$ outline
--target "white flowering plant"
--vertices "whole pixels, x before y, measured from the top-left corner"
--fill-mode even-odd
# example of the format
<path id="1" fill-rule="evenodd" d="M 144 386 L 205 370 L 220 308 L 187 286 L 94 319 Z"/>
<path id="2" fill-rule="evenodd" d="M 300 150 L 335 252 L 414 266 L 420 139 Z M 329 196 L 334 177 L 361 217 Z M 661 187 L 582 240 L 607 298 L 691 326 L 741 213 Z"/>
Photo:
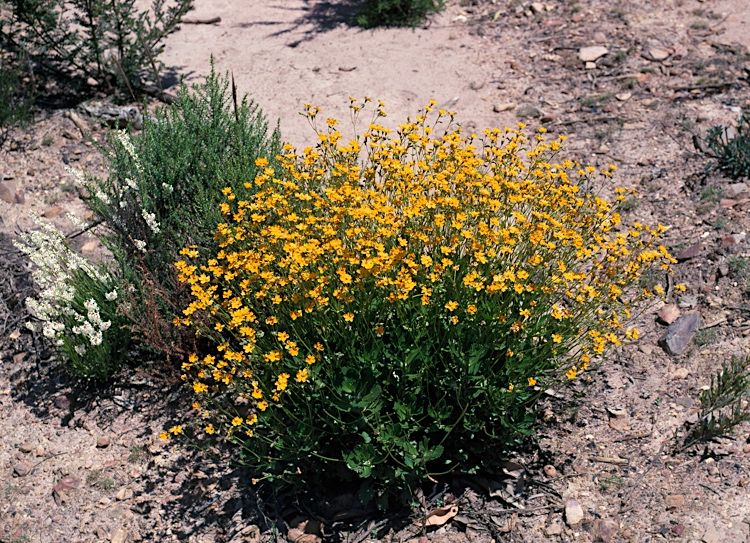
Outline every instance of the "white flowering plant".
<path id="1" fill-rule="evenodd" d="M 76 376 L 93 380 L 102 380 L 112 375 L 120 366 L 127 352 L 130 339 L 127 319 L 119 311 L 121 285 L 117 277 L 104 267 L 93 264 L 72 250 L 63 234 L 50 223 L 35 218 L 36 229 L 22 234 L 16 242 L 16 247 L 29 257 L 32 267 L 32 276 L 38 291 L 37 296 L 26 300 L 27 306 L 34 320 L 27 324 L 32 330 L 38 330 L 50 341 L 69 363 L 70 369 Z"/>

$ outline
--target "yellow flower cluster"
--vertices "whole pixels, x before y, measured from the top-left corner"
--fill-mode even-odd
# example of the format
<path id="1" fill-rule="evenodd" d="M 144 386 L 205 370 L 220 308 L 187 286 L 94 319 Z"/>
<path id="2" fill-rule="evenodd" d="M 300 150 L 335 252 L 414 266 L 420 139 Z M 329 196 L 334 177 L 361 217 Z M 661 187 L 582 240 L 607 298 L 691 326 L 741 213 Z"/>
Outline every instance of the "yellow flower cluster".
<path id="1" fill-rule="evenodd" d="M 628 289 L 652 264 L 667 269 L 673 259 L 657 239 L 665 229 L 636 223 L 625 228 L 613 203 L 585 189 L 596 169 L 554 159 L 565 138 L 548 139 L 543 130 L 528 138 L 521 125 L 516 129 L 487 129 L 481 136 L 467 135 L 452 125 L 452 113 L 434 111 L 433 103 L 393 131 L 377 122 L 386 114 L 380 108 L 364 133 L 346 142 L 334 119 L 328 120 L 316 146 L 299 151 L 287 144 L 273 165 L 264 157 L 256 162 L 261 172 L 245 184 L 245 192 L 224 188 L 223 221 L 217 228 L 218 253 L 202 262 L 195 247 L 183 249 L 184 259 L 176 263 L 179 279 L 192 291 L 192 300 L 174 323 L 198 327 L 215 341 L 215 350 L 206 356 L 193 355 L 183 365 L 184 375 L 198 395 L 230 387 L 250 405 L 245 416 L 229 415 L 223 426 L 230 433 L 241 427 L 249 436 L 260 415 L 296 387 L 310 386 L 326 348 L 326 328 L 368 329 L 380 338 L 386 328 L 368 312 L 375 299 L 386 304 L 408 304 L 439 315 L 452 325 L 495 326 L 510 336 L 524 337 L 505 351 L 509 364 L 521 359 L 529 345 L 548 345 L 551 352 L 570 361 L 563 369 L 571 380 L 608 346 L 639 337 L 637 331 L 622 324 L 630 315 Z M 535 386 L 541 375 L 529 372 L 516 386 Z M 313 123 L 320 110 L 309 105 L 306 113 Z M 354 118 L 363 105 L 351 102 Z M 622 200 L 626 191 L 617 188 L 615 200 Z M 611 177 L 614 166 L 599 173 Z"/>

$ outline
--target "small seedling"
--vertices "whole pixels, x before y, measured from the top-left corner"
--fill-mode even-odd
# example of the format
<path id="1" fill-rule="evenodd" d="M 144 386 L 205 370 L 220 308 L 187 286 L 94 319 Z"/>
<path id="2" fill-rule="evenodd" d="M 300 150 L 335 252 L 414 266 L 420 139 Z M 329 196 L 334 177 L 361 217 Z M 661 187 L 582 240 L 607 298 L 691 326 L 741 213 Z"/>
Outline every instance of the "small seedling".
<path id="1" fill-rule="evenodd" d="M 687 448 L 695 444 L 709 442 L 717 438 L 729 435 L 735 427 L 744 422 L 750 421 L 750 358 L 733 357 L 730 362 L 724 364 L 719 372 L 712 376 L 709 388 L 703 391 L 700 396 L 701 407 L 698 421 L 692 427 L 685 441 L 683 448 Z"/>
<path id="2" fill-rule="evenodd" d="M 704 139 L 694 138 L 694 142 L 697 148 L 716 162 L 710 168 L 717 169 L 723 174 L 732 179 L 750 178 L 750 115 L 743 112 L 734 130 L 724 126 L 715 126 L 710 129 Z"/>

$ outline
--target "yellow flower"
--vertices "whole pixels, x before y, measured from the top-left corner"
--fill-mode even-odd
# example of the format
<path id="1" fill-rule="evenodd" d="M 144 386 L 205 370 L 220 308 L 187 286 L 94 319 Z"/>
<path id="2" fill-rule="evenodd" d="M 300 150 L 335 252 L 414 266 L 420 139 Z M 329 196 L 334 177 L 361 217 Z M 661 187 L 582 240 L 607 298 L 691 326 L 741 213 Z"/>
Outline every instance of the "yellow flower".
<path id="1" fill-rule="evenodd" d="M 240 417 L 234 417 L 231 422 L 232 426 L 237 427 L 235 426 L 239 426 L 243 423 L 243 419 Z"/>
<path id="2" fill-rule="evenodd" d="M 563 338 L 561 334 L 552 334 L 552 341 L 555 343 L 561 343 Z"/>
<path id="3" fill-rule="evenodd" d="M 674 287 L 676 291 L 681 292 L 685 292 L 687 289 L 687 285 L 684 283 L 679 283 L 674 286 Z"/>
<path id="4" fill-rule="evenodd" d="M 257 405 L 258 409 L 261 411 L 265 411 L 268 407 L 268 402 L 267 402 L 264 400 L 263 400 L 257 403 Z"/>
<path id="5" fill-rule="evenodd" d="M 298 371 L 295 378 L 297 382 L 302 383 L 306 382 L 308 380 L 309 374 L 308 370 L 309 369 L 305 368 L 303 369 Z"/>
<path id="6" fill-rule="evenodd" d="M 352 322 L 354 319 L 354 314 L 349 312 L 343 315 L 344 320 L 347 322 Z"/>
<path id="7" fill-rule="evenodd" d="M 627 339 L 631 340 L 635 340 L 639 339 L 640 335 L 639 331 L 636 327 L 632 327 L 627 329 L 625 335 Z"/>
<path id="8" fill-rule="evenodd" d="M 183 429 L 182 425 L 176 425 L 174 426 L 173 426 L 168 430 L 170 434 L 176 435 L 181 434 L 183 433 Z"/>
<path id="9" fill-rule="evenodd" d="M 209 423 L 204 429 L 205 433 L 211 435 L 216 433 L 215 427 L 211 424 Z"/>
<path id="10" fill-rule="evenodd" d="M 159 438 L 163 441 L 168 441 L 170 436 L 169 435 L 167 432 L 162 432 L 159 434 Z"/>
<path id="11" fill-rule="evenodd" d="M 448 311 L 452 312 L 456 310 L 459 304 L 455 301 L 448 301 L 444 306 Z"/>
<path id="12" fill-rule="evenodd" d="M 572 380 L 576 378 L 577 374 L 577 370 L 575 367 L 571 367 L 566 373 L 566 377 L 570 380 Z"/>
<path id="13" fill-rule="evenodd" d="M 311 365 L 315 363 L 316 362 L 316 358 L 315 355 L 311 354 L 310 354 L 306 356 L 305 360 L 308 365 Z"/>
<path id="14" fill-rule="evenodd" d="M 467 313 L 471 315 L 473 315 L 477 313 L 477 309 L 476 305 L 473 304 L 469 304 L 467 307 Z"/>
<path id="15" fill-rule="evenodd" d="M 196 394 L 200 394 L 208 391 L 208 386 L 205 384 L 197 381 L 193 383 L 193 389 Z"/>
<path id="16" fill-rule="evenodd" d="M 537 380 L 533 377 L 529 377 L 527 380 L 529 388 L 534 386 L 537 384 Z"/>

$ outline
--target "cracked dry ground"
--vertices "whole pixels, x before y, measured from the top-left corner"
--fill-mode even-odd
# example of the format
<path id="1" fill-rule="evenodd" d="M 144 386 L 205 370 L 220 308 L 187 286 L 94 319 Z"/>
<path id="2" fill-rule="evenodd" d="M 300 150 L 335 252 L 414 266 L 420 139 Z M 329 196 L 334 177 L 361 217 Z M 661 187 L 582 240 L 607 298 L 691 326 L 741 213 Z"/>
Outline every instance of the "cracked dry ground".
<path id="1" fill-rule="evenodd" d="M 511 125 L 520 119 L 570 136 L 568 149 L 585 163 L 619 165 L 618 182 L 640 191 L 627 205 L 625 219 L 668 224 L 667 244 L 682 257 L 673 280 L 687 282 L 690 291 L 677 300 L 683 312 L 698 311 L 704 323 L 686 354 L 669 357 L 657 343 L 665 328 L 655 321 L 659 306 L 646 307 L 636 320 L 644 335 L 639 343 L 611 351 L 587 377 L 548 400 L 537 448 L 512 459 L 526 464 L 525 485 L 472 485 L 461 495 L 456 481 L 459 514 L 443 527 L 424 534 L 414 522 L 436 503 L 427 497 L 406 517 L 383 517 L 357 510 L 346 494 L 317 505 L 326 531 L 342 540 L 519 541 L 662 541 L 744 542 L 750 540 L 750 449 L 746 424 L 732 438 L 707 447 L 673 454 L 675 433 L 696 416 L 699 391 L 724 360 L 748 352 L 750 324 L 744 279 L 727 271 L 731 259 L 748 256 L 749 196 L 746 189 L 716 175 L 702 175 L 707 159 L 694 151 L 691 137 L 714 125 L 733 123 L 750 98 L 749 9 L 745 0 L 636 2 L 552 1 L 538 3 L 475 1 L 453 2 L 424 29 L 362 31 L 339 24 L 331 3 L 296 0 L 255 2 L 252 9 L 227 1 L 198 1 L 194 17 L 220 16 L 221 23 L 184 27 L 170 38 L 164 60 L 194 80 L 206 73 L 211 51 L 220 69 L 232 69 L 241 89 L 250 92 L 272 118 L 282 115 L 281 132 L 295 144 L 309 140 L 309 128 L 288 111 L 299 111 L 303 102 L 317 103 L 333 116 L 344 114 L 347 96 L 369 94 L 386 100 L 392 118 L 403 118 L 431 98 L 459 112 L 459 119 L 468 129 Z M 15 132 L 0 161 L 3 185 L 19 195 L 0 202 L 3 236 L 0 242 L 0 349 L 3 367 L 0 383 L 0 542 L 186 541 L 248 541 L 285 539 L 299 512 L 309 511 L 316 494 L 280 497 L 277 503 L 258 503 L 245 473 L 232 467 L 220 451 L 165 448 L 153 437 L 186 410 L 173 381 L 147 361 L 138 375 L 123 375 L 104 392 L 76 389 L 57 365 L 51 352 L 22 327 L 22 299 L 29 291 L 28 280 L 8 241 L 15 232 L 29 226 L 29 211 L 41 212 L 69 232 L 66 212 L 85 213 L 65 170 L 67 164 L 101 173 L 101 160 L 64 111 L 40 111 L 32 128 Z M 564 517 L 564 502 L 572 497 L 581 505 L 584 520 L 571 526 Z M 580 48 L 594 46 L 607 50 L 587 66 L 579 57 Z M 91 236 L 82 235 L 75 242 L 83 252 L 97 252 Z M 104 134 L 94 119 L 84 118 L 96 139 Z M 352 517 L 349 523 L 332 518 L 343 513 Z"/>

